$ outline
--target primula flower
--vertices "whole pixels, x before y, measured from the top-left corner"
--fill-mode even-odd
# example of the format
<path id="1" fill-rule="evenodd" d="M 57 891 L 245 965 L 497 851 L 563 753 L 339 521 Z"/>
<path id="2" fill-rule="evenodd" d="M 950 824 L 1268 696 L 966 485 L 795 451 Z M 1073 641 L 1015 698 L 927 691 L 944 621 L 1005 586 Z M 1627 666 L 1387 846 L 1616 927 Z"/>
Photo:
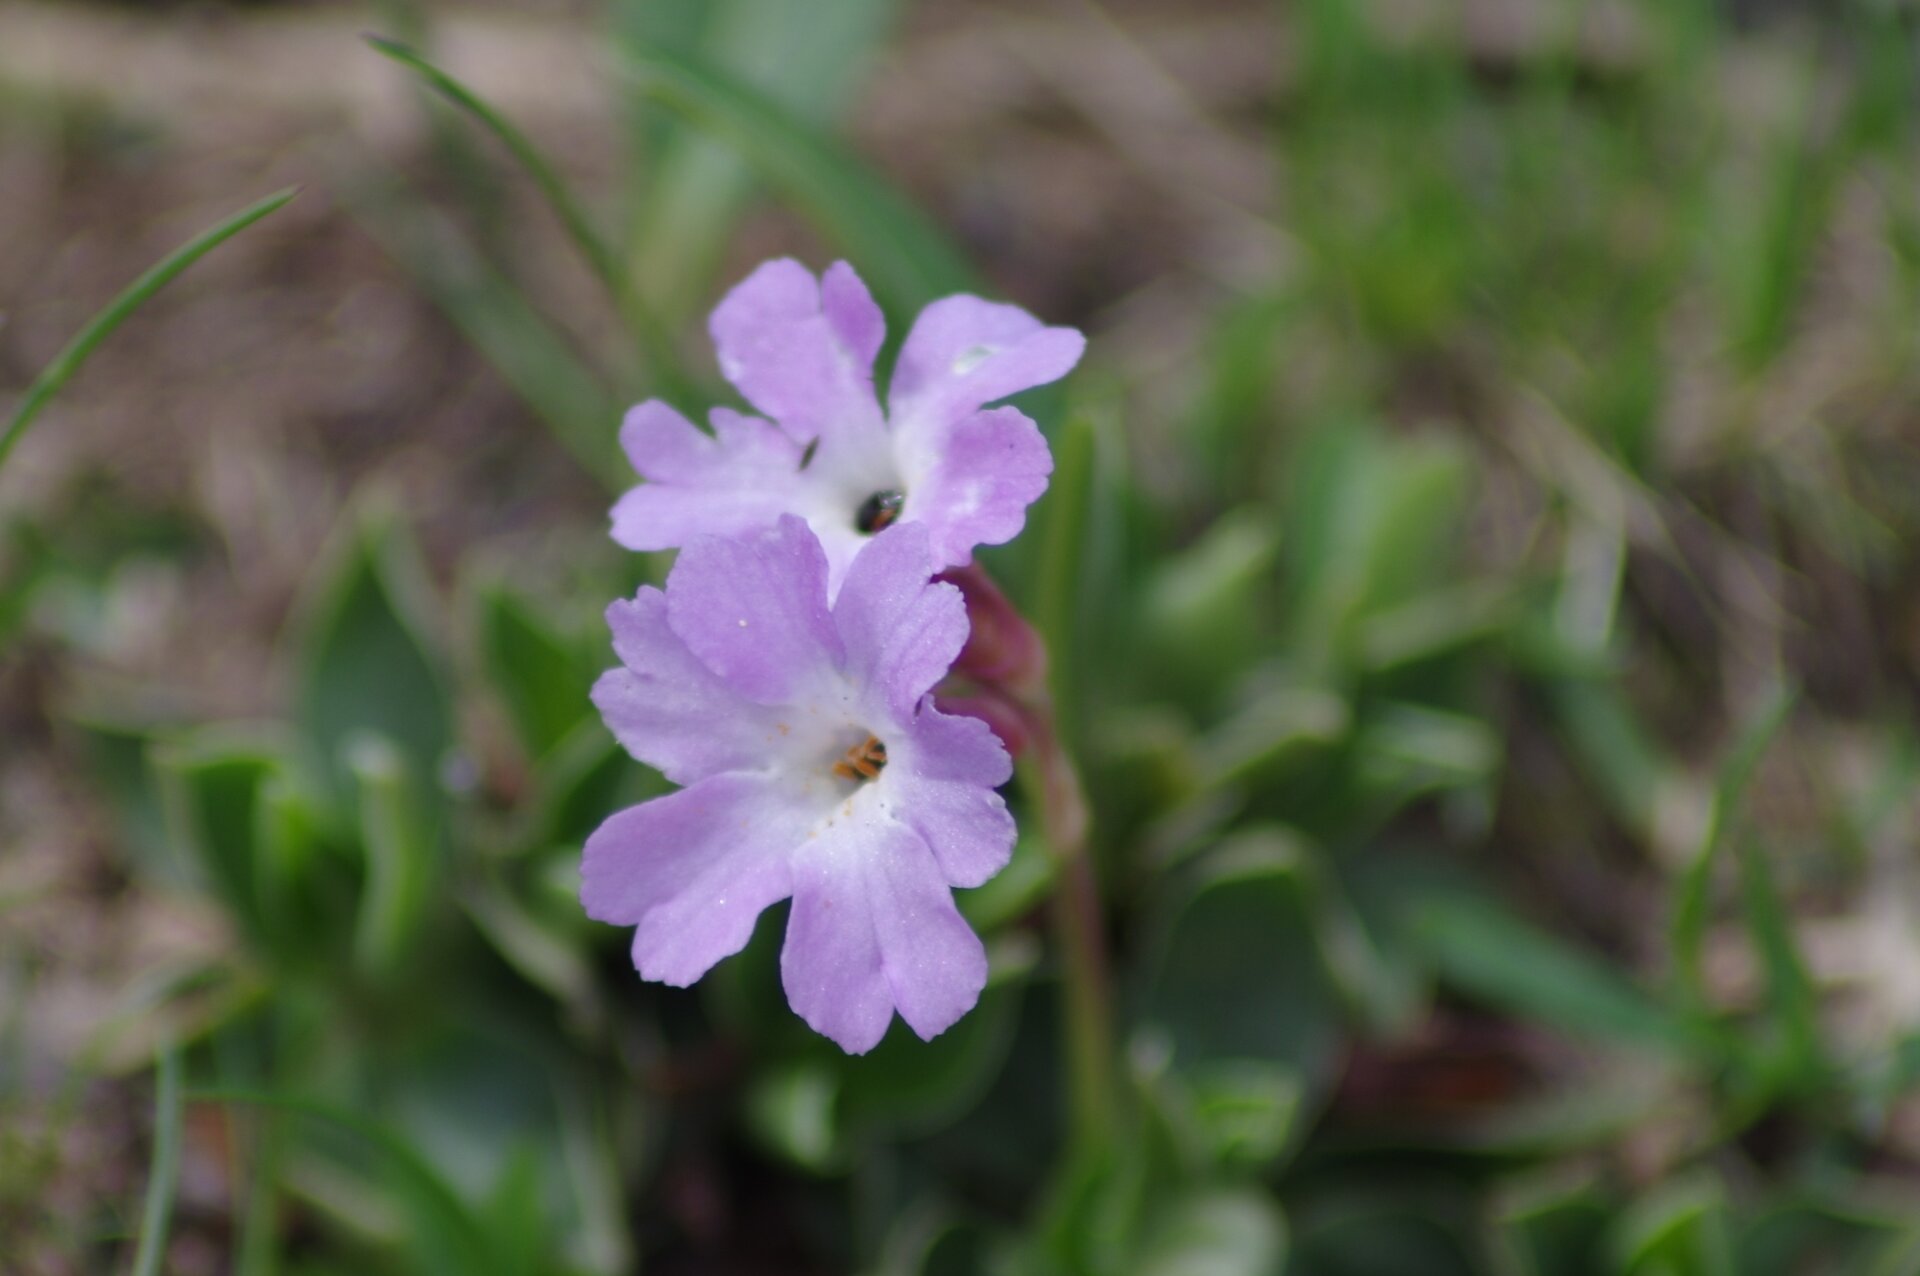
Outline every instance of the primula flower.
<path id="1" fill-rule="evenodd" d="M 1027 507 L 1044 491 L 1053 465 L 1048 447 L 1033 422 L 1016 408 L 985 405 L 1065 375 L 1081 357 L 1085 339 L 1074 329 L 1045 326 L 1020 308 L 956 294 L 923 309 L 900 349 L 884 414 L 875 396 L 871 367 L 885 335 L 885 318 L 852 267 L 836 262 L 818 280 L 798 262 L 782 258 L 761 265 L 717 306 L 709 325 L 723 373 L 764 419 L 717 407 L 710 415 L 711 437 L 663 402 L 652 399 L 632 409 L 622 426 L 621 443 L 645 482 L 622 497 L 613 510 L 613 537 L 636 551 L 678 548 L 700 533 L 727 534 L 769 526 L 785 513 L 805 518 L 825 548 L 833 592 L 870 535 L 893 522 L 925 524 L 935 570 L 966 564 L 977 545 L 1005 543 L 1022 529 Z"/>
<path id="2" fill-rule="evenodd" d="M 783 514 L 772 525 L 731 537 L 697 536 L 687 541 L 662 591 L 648 587 L 607 612 L 621 666 L 601 677 L 594 700 L 623 746 L 683 788 L 613 815 L 587 840 L 582 901 L 595 919 L 636 928 L 631 952 L 642 977 L 685 987 L 747 942 L 760 911 L 791 895 L 792 907 L 780 966 L 789 1003 L 811 1026 L 855 1054 L 879 1042 L 896 1009 L 918 1035 L 931 1039 L 973 1007 L 986 979 L 984 946 L 957 911 L 949 888 L 981 885 L 1009 860 L 1015 826 L 995 788 L 1011 776 L 1009 758 L 986 724 L 938 712 L 929 693 L 951 666 L 969 631 L 959 590 L 932 580 L 928 530 L 910 523 L 873 536 L 853 559 L 830 605 L 827 555 L 805 521 Z"/>

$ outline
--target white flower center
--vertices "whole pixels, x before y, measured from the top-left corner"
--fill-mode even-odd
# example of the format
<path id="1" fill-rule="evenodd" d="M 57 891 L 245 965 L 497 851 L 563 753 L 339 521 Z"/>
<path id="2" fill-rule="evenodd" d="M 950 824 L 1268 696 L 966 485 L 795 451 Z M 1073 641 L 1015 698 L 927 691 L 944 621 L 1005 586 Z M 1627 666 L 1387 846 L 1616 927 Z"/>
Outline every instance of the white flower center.
<path id="1" fill-rule="evenodd" d="M 873 713 L 859 690 L 841 677 L 833 676 L 809 696 L 804 696 L 784 713 L 768 739 L 770 767 L 800 809 L 813 811 L 811 834 L 817 836 L 832 825 L 886 808 L 892 787 L 887 782 L 889 756 L 884 735 L 868 723 L 878 723 L 885 715 Z"/>

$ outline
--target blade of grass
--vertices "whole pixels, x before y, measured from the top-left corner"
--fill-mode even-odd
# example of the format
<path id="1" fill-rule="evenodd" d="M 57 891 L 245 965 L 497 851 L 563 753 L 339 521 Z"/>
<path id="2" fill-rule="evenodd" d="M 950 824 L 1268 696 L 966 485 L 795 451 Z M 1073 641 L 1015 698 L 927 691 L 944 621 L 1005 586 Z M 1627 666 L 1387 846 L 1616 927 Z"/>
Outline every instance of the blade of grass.
<path id="1" fill-rule="evenodd" d="M 607 291 L 657 376 L 677 377 L 671 344 L 664 330 L 633 287 L 617 254 L 599 233 L 587 211 L 529 138 L 476 93 L 407 44 L 370 34 L 364 40 L 376 52 L 421 76 L 432 88 L 472 118 L 508 151 L 542 195 L 581 255 Z"/>
<path id="2" fill-rule="evenodd" d="M 169 1048 L 159 1056 L 154 1143 L 138 1247 L 132 1271 L 133 1276 L 159 1276 L 179 1179 L 183 1107 L 180 1060 L 177 1051 Z"/>
<path id="3" fill-rule="evenodd" d="M 317 1101 L 265 1092 L 231 1089 L 196 1090 L 190 1097 L 198 1102 L 255 1106 L 300 1116 L 336 1126 L 355 1134 L 382 1158 L 395 1173 L 395 1188 L 416 1207 L 415 1219 L 430 1225 L 449 1259 L 458 1259 L 457 1265 L 444 1268 L 480 1276 L 500 1269 L 481 1229 L 454 1191 L 416 1150 L 378 1124 L 352 1112 Z M 431 1239 L 415 1235 L 414 1241 Z"/>
<path id="4" fill-rule="evenodd" d="M 397 175 L 368 182 L 342 184 L 339 198 L 391 257 L 412 275 L 422 291 L 446 313 L 588 473 L 616 492 L 625 488 L 628 470 L 617 444 L 618 410 L 602 376 L 576 353 L 572 343 L 482 256 L 450 220 L 407 193 Z"/>
<path id="5" fill-rule="evenodd" d="M 1791 913 L 1781 896 L 1762 850 L 1743 839 L 1737 852 L 1742 898 L 1750 938 L 1758 951 L 1767 986 L 1767 1009 L 1779 1027 L 1779 1083 L 1809 1093 L 1826 1073 L 1818 1016 L 1818 997 L 1792 929 Z"/>
<path id="6" fill-rule="evenodd" d="M 62 389 L 96 348 L 135 310 L 202 257 L 243 230 L 286 205 L 298 194 L 298 188 L 288 188 L 245 208 L 173 252 L 134 281 L 105 308 L 93 317 L 31 384 L 0 437 L 0 465 L 47 403 Z"/>
<path id="7" fill-rule="evenodd" d="M 251 1142 L 252 1168 L 240 1219 L 235 1261 L 236 1276 L 272 1276 L 278 1268 L 277 1253 L 280 1232 L 279 1181 L 285 1141 L 278 1115 L 271 1113 L 255 1132 Z"/>
<path id="8" fill-rule="evenodd" d="M 519 130 L 470 89 L 406 44 L 374 34 L 363 37 L 372 50 L 419 74 L 428 84 L 490 132 L 523 168 L 562 223 L 576 247 L 601 281 L 617 298 L 624 290 L 624 273 L 578 201 L 530 140 Z"/>
<path id="9" fill-rule="evenodd" d="M 972 270 L 948 238 L 878 174 L 833 140 L 801 124 L 760 94 L 720 72 L 672 52 L 654 49 L 629 57 L 627 67 L 637 92 L 657 101 L 739 150 L 757 169 L 846 251 L 859 257 L 862 272 L 885 304 L 896 313 L 909 314 L 936 297 L 975 288 Z"/>
<path id="10" fill-rule="evenodd" d="M 841 0 L 829 5 L 795 5 L 789 0 L 614 0 L 614 31 L 619 50 L 653 54 L 670 51 L 689 56 L 751 87 L 786 116 L 805 127 L 827 129 L 838 119 L 904 5 L 901 0 Z M 634 103 L 631 112 L 636 178 L 645 185 L 637 190 L 624 244 L 635 284 L 670 324 L 677 324 L 705 302 L 742 207 L 756 186 L 754 170 L 733 147 L 692 127 L 672 113 Z"/>
<path id="11" fill-rule="evenodd" d="M 1095 425 L 1086 415 L 1074 415 L 1065 421 L 1056 445 L 1056 460 L 1039 548 L 1039 561 L 1032 604 L 1036 624 L 1051 656 L 1049 674 L 1056 712 L 1069 736 L 1079 721 L 1075 658 L 1081 646 L 1082 585 L 1097 460 Z"/>
<path id="12" fill-rule="evenodd" d="M 1750 715 L 1720 767 L 1705 828 L 1697 851 L 1678 884 L 1670 933 L 1675 971 L 1682 992 L 1698 1006 L 1706 1005 L 1702 953 L 1708 920 L 1708 898 L 1714 860 L 1730 818 L 1767 748 L 1785 722 L 1796 699 L 1796 688 L 1782 683 L 1765 696 Z"/>
<path id="13" fill-rule="evenodd" d="M 1698 1053 L 1706 1043 L 1682 1021 L 1603 961 L 1552 936 L 1487 900 L 1437 893 L 1412 907 L 1412 937 L 1447 982 L 1472 996 L 1507 1011 L 1575 1035 L 1626 1046 L 1638 1046 L 1684 1058 Z"/>

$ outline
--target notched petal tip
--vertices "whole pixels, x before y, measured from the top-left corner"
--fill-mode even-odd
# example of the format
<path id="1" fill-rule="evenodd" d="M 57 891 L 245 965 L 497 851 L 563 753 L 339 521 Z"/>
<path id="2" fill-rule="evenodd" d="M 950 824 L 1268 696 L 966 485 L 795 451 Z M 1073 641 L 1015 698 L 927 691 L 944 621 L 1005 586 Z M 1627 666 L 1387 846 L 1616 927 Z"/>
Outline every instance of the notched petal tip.
<path id="1" fill-rule="evenodd" d="M 659 399 L 648 399 L 630 408 L 623 417 L 619 432 L 620 446 L 637 473 L 648 480 L 670 479 L 710 463 L 714 448 L 713 441 L 674 407 Z"/>
<path id="2" fill-rule="evenodd" d="M 841 260 L 830 265 L 821 277 L 821 306 L 836 336 L 861 367 L 870 368 L 884 341 L 885 333 L 884 315 L 863 280 L 848 262 Z"/>

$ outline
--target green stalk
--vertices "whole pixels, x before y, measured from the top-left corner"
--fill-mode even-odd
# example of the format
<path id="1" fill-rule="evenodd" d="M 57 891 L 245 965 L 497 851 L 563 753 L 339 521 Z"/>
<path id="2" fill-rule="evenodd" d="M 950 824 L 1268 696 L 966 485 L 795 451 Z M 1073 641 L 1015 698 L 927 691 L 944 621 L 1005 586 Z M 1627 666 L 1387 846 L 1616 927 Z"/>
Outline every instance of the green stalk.
<path id="1" fill-rule="evenodd" d="M 0 439 L 0 466 L 37 415 L 101 343 L 131 313 L 200 258 L 242 230 L 287 204 L 299 191 L 291 187 L 259 201 L 197 237 L 148 270 L 98 314 L 69 343 L 30 385 Z"/>
<path id="2" fill-rule="evenodd" d="M 183 1110 L 179 1053 L 169 1049 L 159 1057 L 155 1133 L 149 1178 L 142 1216 L 141 1232 L 132 1276 L 158 1276 L 165 1251 L 178 1182 Z"/>
<path id="3" fill-rule="evenodd" d="M 545 199 L 586 263 L 608 293 L 631 334 L 654 367 L 655 374 L 670 381 L 672 389 L 685 389 L 666 331 L 640 297 L 620 259 L 595 229 L 585 209 L 527 136 L 470 89 L 414 49 L 398 41 L 370 35 L 364 38 L 373 50 L 418 74 L 435 90 L 476 121 L 507 150 Z"/>
<path id="4" fill-rule="evenodd" d="M 1068 1078 L 1074 1143 L 1083 1154 L 1105 1147 L 1116 1126 L 1118 1096 L 1113 1064 L 1115 1046 L 1110 975 L 1106 953 L 1099 891 L 1089 855 L 1090 814 L 1076 766 L 1060 740 L 1045 693 L 1017 707 L 1030 732 L 1029 778 L 1039 800 L 1044 840 L 1058 867 L 1057 885 L 1049 903 L 1050 921 L 1060 943 Z"/>

